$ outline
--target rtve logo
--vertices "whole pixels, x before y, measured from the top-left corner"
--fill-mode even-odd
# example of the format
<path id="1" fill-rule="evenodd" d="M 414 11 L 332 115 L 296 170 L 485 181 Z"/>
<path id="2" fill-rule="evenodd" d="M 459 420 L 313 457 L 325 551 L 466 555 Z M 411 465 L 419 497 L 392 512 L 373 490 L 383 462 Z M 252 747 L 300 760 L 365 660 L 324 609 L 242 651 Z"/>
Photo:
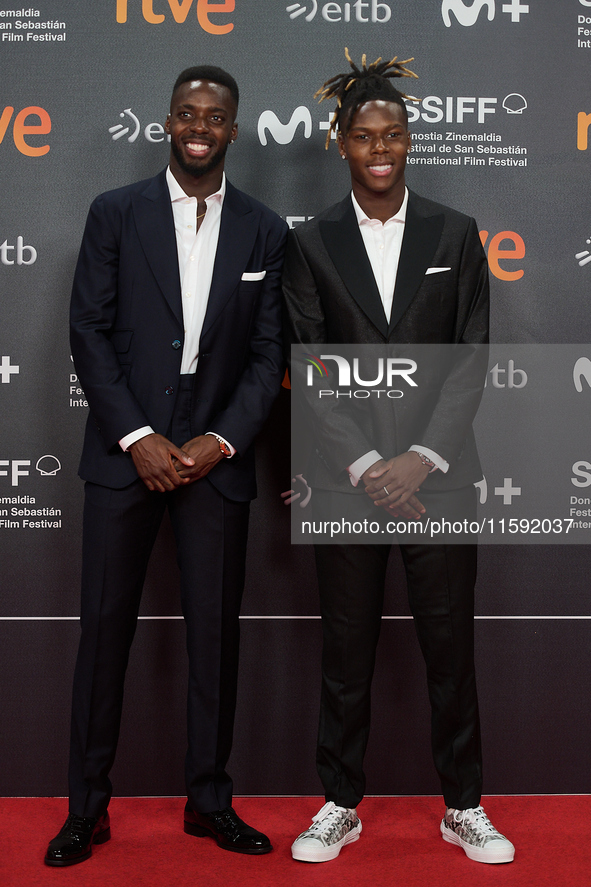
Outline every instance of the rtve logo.
<path id="1" fill-rule="evenodd" d="M 46 110 L 37 106 L 28 106 L 19 111 L 14 120 L 12 131 L 14 143 L 19 152 L 30 157 L 38 157 L 47 154 L 50 149 L 49 144 L 38 146 L 29 145 L 24 136 L 31 135 L 47 135 L 51 130 L 51 119 Z M 11 106 L 6 106 L 0 117 L 0 144 L 2 143 L 7 132 L 15 109 Z M 29 117 L 37 117 L 40 122 L 35 124 L 27 123 Z"/>
<path id="2" fill-rule="evenodd" d="M 502 231 L 492 236 L 487 250 L 486 248 L 489 232 L 484 230 L 479 232 L 481 242 L 487 253 L 489 267 L 494 276 L 501 280 L 508 281 L 515 281 L 522 278 L 524 274 L 524 269 L 508 270 L 501 267 L 500 260 L 519 260 L 524 258 L 526 249 L 523 239 L 519 234 L 513 231 Z M 500 248 L 506 241 L 512 244 L 512 248 Z"/>
<path id="3" fill-rule="evenodd" d="M 577 118 L 577 146 L 578 150 L 584 151 L 588 149 L 588 144 L 589 140 L 588 137 L 589 128 L 591 125 L 591 113 L 579 112 Z"/>
<path id="4" fill-rule="evenodd" d="M 210 16 L 230 13 L 235 10 L 235 0 L 195 0 L 196 15 L 199 24 L 203 30 L 211 34 L 220 35 L 226 34 L 232 31 L 234 27 L 234 23 L 216 24 L 210 20 Z M 166 18 L 166 13 L 153 11 L 155 2 L 160 10 L 167 4 L 176 23 L 183 24 L 187 19 L 190 10 L 193 4 L 193 0 L 141 0 L 141 13 L 145 21 L 151 24 L 162 24 Z M 127 22 L 129 0 L 116 0 L 116 21 L 123 24 Z M 140 0 L 131 0 L 131 5 L 137 8 L 140 4 Z"/>
<path id="5" fill-rule="evenodd" d="M 475 0 L 469 5 L 463 0 L 442 0 L 441 12 L 446 27 L 451 27 L 452 22 L 450 12 L 454 15 L 459 24 L 466 27 L 472 26 L 476 23 L 482 9 L 486 7 L 488 21 L 494 20 L 496 11 L 495 0 Z M 511 0 L 502 4 L 502 12 L 511 15 L 511 22 L 520 22 L 522 15 L 529 13 L 529 4 L 523 4 L 518 0 Z"/>
<path id="6" fill-rule="evenodd" d="M 354 20 L 363 23 L 387 23 L 391 17 L 391 9 L 388 3 L 377 0 L 352 0 L 352 2 L 326 2 L 319 7 L 317 0 L 304 3 L 296 2 L 287 6 L 286 10 L 292 20 L 304 15 L 304 20 L 308 22 L 313 21 L 320 7 L 321 18 L 330 23 L 352 21 L 352 10 L 354 13 Z"/>

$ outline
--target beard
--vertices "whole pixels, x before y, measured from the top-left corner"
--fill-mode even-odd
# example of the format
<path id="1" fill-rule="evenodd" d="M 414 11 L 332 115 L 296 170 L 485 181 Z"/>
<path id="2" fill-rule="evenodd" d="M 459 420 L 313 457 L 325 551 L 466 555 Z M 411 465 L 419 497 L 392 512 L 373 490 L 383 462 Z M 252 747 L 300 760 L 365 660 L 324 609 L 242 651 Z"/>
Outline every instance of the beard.
<path id="1" fill-rule="evenodd" d="M 214 169 L 222 162 L 226 154 L 227 148 L 227 144 L 217 150 L 209 159 L 205 164 L 197 159 L 188 162 L 175 142 L 171 142 L 171 150 L 179 167 L 185 173 L 196 178 L 200 178 Z"/>

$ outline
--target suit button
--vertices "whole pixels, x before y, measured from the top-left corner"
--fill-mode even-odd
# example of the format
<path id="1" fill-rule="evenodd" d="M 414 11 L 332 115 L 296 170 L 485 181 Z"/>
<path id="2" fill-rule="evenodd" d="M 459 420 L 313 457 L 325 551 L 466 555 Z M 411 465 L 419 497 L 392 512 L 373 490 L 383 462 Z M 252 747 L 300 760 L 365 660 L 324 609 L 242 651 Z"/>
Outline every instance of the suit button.
<path id="1" fill-rule="evenodd" d="M 173 395 L 174 393 L 174 388 L 171 386 L 170 386 L 166 388 L 165 393 L 168 395 Z"/>
<path id="2" fill-rule="evenodd" d="M 172 343 L 172 345 L 173 349 L 178 350 L 180 347 L 181 349 L 181 341 L 177 339 L 175 339 Z"/>

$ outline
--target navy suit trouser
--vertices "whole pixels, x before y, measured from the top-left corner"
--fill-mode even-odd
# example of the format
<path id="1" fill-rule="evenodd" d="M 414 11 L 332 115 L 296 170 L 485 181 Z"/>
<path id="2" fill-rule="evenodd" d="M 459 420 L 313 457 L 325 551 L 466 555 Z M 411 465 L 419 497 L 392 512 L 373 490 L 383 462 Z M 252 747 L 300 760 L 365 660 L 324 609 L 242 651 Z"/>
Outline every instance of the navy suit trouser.
<path id="1" fill-rule="evenodd" d="M 98 817 L 106 811 L 113 789 L 108 775 L 114 761 L 119 734 L 125 674 L 135 630 L 148 562 L 164 511 L 168 508 L 176 543 L 181 579 L 181 606 L 185 621 L 189 664 L 188 712 L 188 748 L 186 760 L 186 782 L 188 799 L 196 811 L 206 813 L 231 805 L 232 782 L 225 768 L 231 749 L 236 697 L 239 639 L 239 615 L 244 581 L 249 502 L 234 502 L 221 495 L 207 478 L 167 493 L 150 492 L 140 479 L 121 491 L 89 483 L 85 485 L 80 643 L 74 679 L 69 773 L 70 812 L 87 817 Z M 193 376 L 179 392 L 169 436 L 179 446 L 194 436 L 190 424 Z"/>

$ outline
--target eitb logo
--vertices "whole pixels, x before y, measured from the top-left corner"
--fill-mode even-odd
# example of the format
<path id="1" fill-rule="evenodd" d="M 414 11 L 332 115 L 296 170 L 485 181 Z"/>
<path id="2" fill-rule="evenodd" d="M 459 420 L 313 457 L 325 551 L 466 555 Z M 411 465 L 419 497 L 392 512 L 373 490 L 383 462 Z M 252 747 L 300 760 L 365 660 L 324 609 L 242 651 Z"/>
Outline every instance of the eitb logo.
<path id="1" fill-rule="evenodd" d="M 328 23 L 351 22 L 378 24 L 389 22 L 392 12 L 388 3 L 381 0 L 350 0 L 350 2 L 318 2 L 318 0 L 307 0 L 307 2 L 294 2 L 287 5 L 286 10 L 292 20 L 301 18 L 303 21 L 310 22 L 318 16 Z"/>

